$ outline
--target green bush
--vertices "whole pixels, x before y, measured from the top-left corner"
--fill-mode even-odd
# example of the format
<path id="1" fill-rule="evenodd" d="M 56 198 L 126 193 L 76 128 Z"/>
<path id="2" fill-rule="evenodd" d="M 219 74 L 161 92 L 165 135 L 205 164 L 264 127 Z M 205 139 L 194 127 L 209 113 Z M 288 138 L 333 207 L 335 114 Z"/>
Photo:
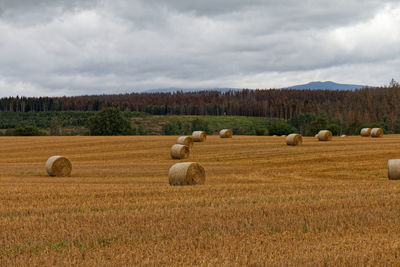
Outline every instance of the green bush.
<path id="1" fill-rule="evenodd" d="M 165 123 L 162 127 L 162 129 L 161 133 L 164 135 L 190 135 L 192 132 L 192 122 L 185 121 L 181 119 L 175 118 L 174 119 L 170 119 L 169 122 Z M 201 127 L 201 125 L 205 125 L 203 121 L 201 122 L 195 122 L 195 127 Z"/>
<path id="2" fill-rule="evenodd" d="M 266 129 L 264 128 L 257 128 L 255 131 L 256 135 L 261 136 L 265 135 L 265 133 Z"/>
<path id="3" fill-rule="evenodd" d="M 349 124 L 346 130 L 346 133 L 350 135 L 358 135 L 360 134 L 360 130 L 364 127 L 361 122 L 356 119 L 357 120 L 355 120 Z"/>
<path id="4" fill-rule="evenodd" d="M 337 136 L 341 134 L 341 127 L 339 125 L 335 124 L 330 124 L 327 126 L 327 130 L 330 130 L 334 136 Z"/>
<path id="5" fill-rule="evenodd" d="M 297 132 L 303 135 L 313 135 L 310 130 L 310 124 L 314 121 L 316 120 L 317 116 L 313 113 L 308 113 L 304 114 L 298 114 L 294 116 L 289 120 L 289 124 L 299 130 Z"/>
<path id="6" fill-rule="evenodd" d="M 45 135 L 44 132 L 40 131 L 36 126 L 28 125 L 24 126 L 20 126 L 15 129 L 14 134 L 16 136 L 40 136 Z"/>
<path id="7" fill-rule="evenodd" d="M 90 135 L 99 135 L 103 136 L 108 135 L 125 135 L 134 134 L 131 126 L 130 121 L 121 114 L 120 110 L 114 107 L 103 108 L 100 112 L 89 118 L 87 127 L 88 127 L 90 131 Z"/>
<path id="8" fill-rule="evenodd" d="M 297 132 L 297 129 L 294 127 L 288 124 L 286 121 L 282 120 L 273 120 L 268 128 L 268 131 L 270 135 L 286 135 Z"/>
<path id="9" fill-rule="evenodd" d="M 307 135 L 311 135 L 312 136 L 316 134 L 321 130 L 323 130 L 327 129 L 328 125 L 328 119 L 325 113 L 320 113 L 316 118 L 315 120 L 310 123 L 309 131 L 308 131 Z"/>
<path id="10" fill-rule="evenodd" d="M 167 123 L 162 126 L 162 134 L 165 135 L 178 135 L 179 133 L 179 129 L 177 124 L 171 123 Z"/>
<path id="11" fill-rule="evenodd" d="M 191 121 L 191 131 L 204 131 L 208 134 L 210 134 L 209 130 L 208 121 L 200 119 L 199 120 L 198 118 Z"/>
<path id="12" fill-rule="evenodd" d="M 253 127 L 251 126 L 248 127 L 244 126 L 234 126 L 236 127 L 232 127 L 232 130 L 235 135 L 255 135 L 255 131 Z M 227 128 L 229 127 L 225 127 L 223 128 Z"/>

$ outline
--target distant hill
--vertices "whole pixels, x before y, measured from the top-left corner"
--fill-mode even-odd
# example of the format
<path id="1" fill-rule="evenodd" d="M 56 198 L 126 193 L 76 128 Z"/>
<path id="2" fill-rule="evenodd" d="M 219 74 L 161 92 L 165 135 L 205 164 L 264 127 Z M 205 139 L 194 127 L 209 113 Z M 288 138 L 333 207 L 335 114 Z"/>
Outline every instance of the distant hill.
<path id="1" fill-rule="evenodd" d="M 173 93 L 179 91 L 181 91 L 185 93 L 191 92 L 210 91 L 216 91 L 224 93 L 230 91 L 239 91 L 243 89 L 235 88 L 159 88 L 157 89 L 151 89 L 143 91 L 142 93 Z"/>
<path id="2" fill-rule="evenodd" d="M 369 86 L 364 85 L 346 84 L 334 83 L 336 82 L 329 81 L 323 82 L 317 81 L 315 82 L 311 82 L 306 84 L 298 85 L 287 87 L 281 89 L 308 89 L 315 90 L 319 89 L 326 90 L 353 90 L 363 88 Z"/>
<path id="3" fill-rule="evenodd" d="M 314 81 L 316 82 L 311 82 L 306 84 L 290 86 L 291 87 L 279 88 L 282 89 L 296 89 L 303 90 L 301 89 L 322 90 L 353 90 L 368 87 L 370 87 L 366 85 L 346 84 L 334 83 L 336 82 L 328 81 L 323 82 L 319 81 Z M 230 91 L 240 91 L 243 89 L 235 88 L 159 88 L 157 89 L 150 89 L 141 92 L 143 93 L 173 93 L 179 91 L 186 93 L 190 92 L 211 91 L 216 91 L 224 93 Z"/>

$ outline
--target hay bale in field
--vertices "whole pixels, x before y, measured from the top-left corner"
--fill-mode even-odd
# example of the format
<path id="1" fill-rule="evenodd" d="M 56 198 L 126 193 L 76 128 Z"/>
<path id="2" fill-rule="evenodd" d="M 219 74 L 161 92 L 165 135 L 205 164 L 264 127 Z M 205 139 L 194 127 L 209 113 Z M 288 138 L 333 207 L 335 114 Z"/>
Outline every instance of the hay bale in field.
<path id="1" fill-rule="evenodd" d="M 187 146 L 190 148 L 193 146 L 193 140 L 192 136 L 179 136 L 177 140 L 177 144 L 179 144 Z"/>
<path id="2" fill-rule="evenodd" d="M 316 133 L 314 137 L 318 137 L 318 133 L 317 135 Z"/>
<path id="3" fill-rule="evenodd" d="M 371 137 L 377 138 L 382 137 L 384 133 L 383 130 L 384 129 L 378 128 L 373 128 L 371 131 Z"/>
<path id="4" fill-rule="evenodd" d="M 317 136 L 319 141 L 328 141 L 332 140 L 332 132 L 328 130 L 321 130 L 318 134 Z"/>
<path id="5" fill-rule="evenodd" d="M 205 171 L 203 167 L 199 163 L 191 162 L 184 162 L 182 163 L 178 163 L 172 166 L 169 171 L 168 176 L 169 181 L 170 185 L 190 185 L 205 184 Z"/>
<path id="6" fill-rule="evenodd" d="M 287 145 L 296 146 L 302 144 L 302 136 L 299 134 L 291 134 L 286 137 L 286 143 Z"/>
<path id="7" fill-rule="evenodd" d="M 203 131 L 194 131 L 192 134 L 193 141 L 196 142 L 202 142 L 206 141 L 206 133 Z"/>
<path id="8" fill-rule="evenodd" d="M 400 159 L 392 159 L 388 160 L 388 176 L 389 180 L 400 180 Z"/>
<path id="9" fill-rule="evenodd" d="M 233 134 L 232 130 L 230 129 L 224 129 L 219 132 L 219 136 L 222 138 L 232 138 Z"/>
<path id="10" fill-rule="evenodd" d="M 369 137 L 371 134 L 371 128 L 362 128 L 360 132 L 360 135 L 363 137 Z"/>
<path id="11" fill-rule="evenodd" d="M 170 151 L 171 158 L 176 159 L 184 159 L 189 157 L 189 155 L 190 151 L 188 146 L 179 144 L 176 144 L 171 147 L 171 153 Z"/>
<path id="12" fill-rule="evenodd" d="M 288 135 L 281 135 L 281 137 L 286 137 Z"/>
<path id="13" fill-rule="evenodd" d="M 47 161 L 45 166 L 46 168 L 47 173 L 51 176 L 59 176 L 61 177 L 70 176 L 72 168 L 72 165 L 70 161 L 66 158 L 62 156 L 51 156 Z"/>
<path id="14" fill-rule="evenodd" d="M 344 135 L 339 136 L 343 138 L 347 136 L 343 134 Z"/>

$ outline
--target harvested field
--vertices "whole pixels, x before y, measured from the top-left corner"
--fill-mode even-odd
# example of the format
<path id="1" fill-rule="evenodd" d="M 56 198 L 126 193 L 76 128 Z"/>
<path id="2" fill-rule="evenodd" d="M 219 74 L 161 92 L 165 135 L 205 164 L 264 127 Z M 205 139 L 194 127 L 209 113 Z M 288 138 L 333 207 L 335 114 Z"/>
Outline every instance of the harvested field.
<path id="1" fill-rule="evenodd" d="M 206 143 L 195 143 L 189 158 L 181 161 L 199 162 L 206 170 L 206 185 L 179 187 L 170 186 L 168 182 L 168 170 L 177 161 L 170 158 L 170 149 L 178 136 L 154 137 L 0 137 L 0 266 L 25 265 L 86 265 L 181 265 L 310 265 L 399 265 L 400 252 L 400 181 L 389 181 L 387 177 L 387 159 L 400 158 L 400 135 L 386 135 L 382 138 L 336 137 L 330 142 L 319 142 L 315 137 L 304 137 L 302 146 L 287 146 L 283 138 L 236 136 L 232 139 L 222 139 L 218 136 L 208 136 Z M 68 158 L 73 166 L 71 177 L 49 177 L 43 167 L 50 155 L 62 155 Z"/>

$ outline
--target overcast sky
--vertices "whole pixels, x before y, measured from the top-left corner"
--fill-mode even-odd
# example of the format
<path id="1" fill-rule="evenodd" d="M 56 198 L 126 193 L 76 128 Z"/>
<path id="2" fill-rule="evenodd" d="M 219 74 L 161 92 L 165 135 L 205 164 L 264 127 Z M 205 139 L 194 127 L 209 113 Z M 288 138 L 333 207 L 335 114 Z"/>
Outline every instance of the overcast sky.
<path id="1" fill-rule="evenodd" d="M 0 96 L 21 95 L 27 96 L 101 94 L 141 91 L 146 89 L 175 87 L 182 88 L 218 87 L 241 88 L 278 88 L 315 81 L 330 81 L 367 85 L 387 85 L 391 79 L 400 80 L 400 1 L 370 0 L 264 0 L 108 0 L 64 0 L 0 0 Z"/>

